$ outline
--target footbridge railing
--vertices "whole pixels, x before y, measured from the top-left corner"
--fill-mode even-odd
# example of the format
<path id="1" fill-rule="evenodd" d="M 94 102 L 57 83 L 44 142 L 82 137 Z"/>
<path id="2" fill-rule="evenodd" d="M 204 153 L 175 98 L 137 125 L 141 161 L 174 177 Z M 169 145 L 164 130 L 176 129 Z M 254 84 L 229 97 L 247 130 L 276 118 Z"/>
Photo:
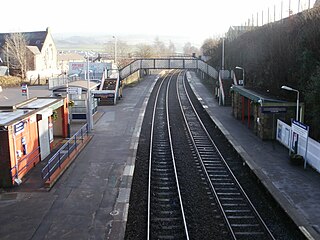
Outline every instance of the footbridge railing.
<path id="1" fill-rule="evenodd" d="M 200 70 L 216 80 L 218 77 L 218 72 L 211 66 L 206 63 L 202 60 L 195 58 L 153 58 L 151 59 L 137 59 L 128 65 L 123 68 L 119 70 L 120 79 L 123 79 L 129 76 L 139 70 L 148 69 L 189 69 Z"/>

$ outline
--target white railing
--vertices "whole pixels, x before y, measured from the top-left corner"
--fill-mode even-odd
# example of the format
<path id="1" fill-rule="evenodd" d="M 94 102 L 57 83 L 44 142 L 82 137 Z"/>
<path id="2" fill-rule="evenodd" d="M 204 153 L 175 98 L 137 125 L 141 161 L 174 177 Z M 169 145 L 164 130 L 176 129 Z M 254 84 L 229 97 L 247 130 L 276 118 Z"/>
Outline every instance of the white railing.
<path id="1" fill-rule="evenodd" d="M 231 72 L 231 76 L 233 79 L 233 83 L 234 85 L 238 85 L 238 80 L 237 80 L 235 72 L 232 70 Z"/>
<path id="2" fill-rule="evenodd" d="M 143 69 L 197 69 L 207 74 L 214 79 L 218 79 L 218 73 L 214 68 L 203 61 L 199 59 L 195 58 L 161 58 L 157 59 L 138 59 L 134 61 L 120 70 L 119 73 L 121 79 L 124 79 L 138 70 Z"/>
<path id="3" fill-rule="evenodd" d="M 224 105 L 225 99 L 225 95 L 223 87 L 223 80 L 222 82 L 221 74 L 219 74 L 219 105 Z"/>
<path id="4" fill-rule="evenodd" d="M 68 83 L 79 80 L 79 78 L 77 77 L 62 77 L 60 78 L 49 78 L 48 85 L 48 89 L 51 90 L 56 87 L 62 86 L 67 84 L 68 81 Z"/>

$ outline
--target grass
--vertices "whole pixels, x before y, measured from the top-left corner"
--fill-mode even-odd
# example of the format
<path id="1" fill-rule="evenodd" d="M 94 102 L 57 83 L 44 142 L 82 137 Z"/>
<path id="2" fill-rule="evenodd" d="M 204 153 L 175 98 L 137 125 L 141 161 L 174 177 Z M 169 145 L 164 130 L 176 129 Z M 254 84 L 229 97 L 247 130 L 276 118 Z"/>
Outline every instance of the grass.
<path id="1" fill-rule="evenodd" d="M 11 87 L 20 86 L 23 81 L 21 78 L 12 76 L 0 76 L 0 86 L 4 88 L 9 87 Z"/>

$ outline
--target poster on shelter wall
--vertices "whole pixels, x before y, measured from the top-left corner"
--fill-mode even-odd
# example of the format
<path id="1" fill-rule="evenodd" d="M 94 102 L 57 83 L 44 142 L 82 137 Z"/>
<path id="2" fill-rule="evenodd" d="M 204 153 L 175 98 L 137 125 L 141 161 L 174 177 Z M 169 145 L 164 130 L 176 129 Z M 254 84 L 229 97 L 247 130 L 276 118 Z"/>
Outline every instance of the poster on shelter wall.
<path id="1" fill-rule="evenodd" d="M 112 68 L 112 64 L 111 63 L 101 62 L 90 62 L 89 65 L 89 69 L 91 76 L 100 75 L 104 72 L 105 69 L 110 69 Z M 88 69 L 87 64 L 87 62 L 70 62 L 69 65 L 69 69 L 68 74 L 71 75 L 75 74 L 79 75 L 79 76 L 84 74 L 87 70 Z"/>
<path id="2" fill-rule="evenodd" d="M 49 141 L 50 143 L 53 142 L 54 138 L 53 133 L 53 122 L 52 124 L 51 119 L 49 119 L 48 127 L 49 131 Z"/>
<path id="3" fill-rule="evenodd" d="M 15 135 L 16 135 L 24 131 L 25 125 L 25 121 L 22 121 L 18 122 L 18 123 L 14 125 L 14 131 Z"/>
<path id="4" fill-rule="evenodd" d="M 291 144 L 290 143 L 290 135 L 291 127 L 280 120 L 278 118 L 277 122 L 276 139 L 284 145 L 289 148 Z"/>
<path id="5" fill-rule="evenodd" d="M 293 153 L 296 154 L 298 153 L 298 145 L 299 135 L 295 132 L 293 132 L 292 135 L 291 144 L 290 148 Z"/>

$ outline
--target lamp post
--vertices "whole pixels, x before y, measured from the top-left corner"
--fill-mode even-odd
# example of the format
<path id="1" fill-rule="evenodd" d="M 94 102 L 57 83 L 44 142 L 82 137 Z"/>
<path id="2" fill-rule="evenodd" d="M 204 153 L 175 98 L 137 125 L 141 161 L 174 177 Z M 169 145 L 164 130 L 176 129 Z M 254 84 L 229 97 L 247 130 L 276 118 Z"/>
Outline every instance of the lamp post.
<path id="1" fill-rule="evenodd" d="M 224 68 L 225 58 L 224 60 L 225 56 L 225 39 L 223 36 L 222 41 L 222 57 L 221 62 L 222 60 L 221 65 L 222 66 L 221 69 L 224 70 Z"/>
<path id="2" fill-rule="evenodd" d="M 244 68 L 237 66 L 234 68 L 242 70 L 243 76 L 243 80 L 242 78 L 243 82 L 242 84 L 244 87 L 245 83 L 245 75 Z"/>
<path id="3" fill-rule="evenodd" d="M 114 62 L 116 65 L 117 59 L 117 40 L 116 36 L 113 36 L 114 40 Z"/>
<path id="4" fill-rule="evenodd" d="M 92 108 L 91 97 L 90 80 L 89 69 L 90 71 L 89 62 L 89 56 L 87 53 L 87 108 L 88 106 L 87 113 L 88 129 L 88 133 L 89 131 L 90 133 L 93 128 L 93 123 Z"/>
<path id="5" fill-rule="evenodd" d="M 299 91 L 296 89 L 294 89 L 290 87 L 286 86 L 282 86 L 281 89 L 285 89 L 284 90 L 297 92 L 297 102 L 296 106 L 297 104 L 296 109 L 296 121 L 299 121 Z"/>
<path id="6" fill-rule="evenodd" d="M 70 129 L 71 131 L 70 120 L 70 111 L 71 111 L 69 103 L 70 102 L 69 97 L 69 85 L 68 76 L 67 78 L 66 74 L 65 72 L 64 77 L 66 77 L 66 90 L 67 102 L 68 110 L 67 108 L 68 112 L 67 131 L 67 137 L 70 137 L 71 132 Z"/>

